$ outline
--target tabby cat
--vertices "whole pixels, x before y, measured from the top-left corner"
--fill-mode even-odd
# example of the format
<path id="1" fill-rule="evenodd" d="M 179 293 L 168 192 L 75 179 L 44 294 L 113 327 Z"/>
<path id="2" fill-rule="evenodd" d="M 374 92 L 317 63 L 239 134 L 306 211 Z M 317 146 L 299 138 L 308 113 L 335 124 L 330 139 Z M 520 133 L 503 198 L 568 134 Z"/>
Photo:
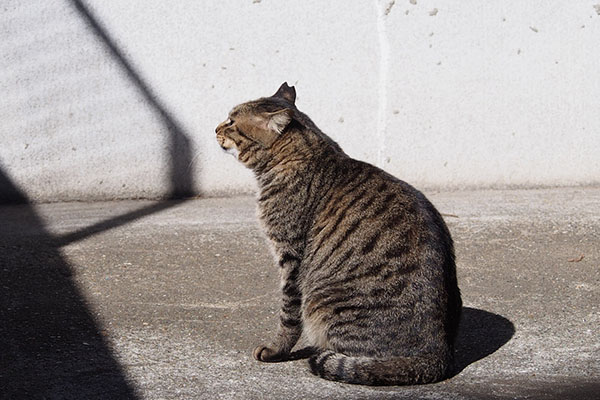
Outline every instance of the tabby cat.
<path id="1" fill-rule="evenodd" d="M 424 195 L 406 183 L 369 164 L 352 159 L 295 106 L 296 90 L 284 83 L 274 95 L 237 105 L 216 129 L 218 144 L 254 172 L 259 184 L 258 207 L 259 217 L 279 264 L 282 281 L 282 302 L 278 332 L 270 344 L 257 347 L 252 355 L 259 361 L 285 361 L 302 333 L 316 351 L 308 360 L 312 372 L 326 379 L 366 385 L 398 385 L 436 382 L 449 375 L 453 358 L 453 345 L 457 332 L 462 304 L 457 283 L 452 239 L 442 217 Z"/>

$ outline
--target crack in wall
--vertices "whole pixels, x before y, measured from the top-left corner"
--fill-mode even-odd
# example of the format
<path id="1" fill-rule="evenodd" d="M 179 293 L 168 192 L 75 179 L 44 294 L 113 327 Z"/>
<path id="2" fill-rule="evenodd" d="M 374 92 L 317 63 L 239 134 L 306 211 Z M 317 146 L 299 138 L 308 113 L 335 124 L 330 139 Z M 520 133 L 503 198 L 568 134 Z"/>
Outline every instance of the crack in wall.
<path id="1" fill-rule="evenodd" d="M 378 106 L 377 119 L 377 135 L 378 141 L 376 163 L 377 167 L 383 167 L 385 154 L 384 155 L 387 124 L 387 120 L 386 115 L 388 99 L 387 90 L 387 84 L 389 71 L 390 55 L 390 48 L 386 26 L 386 20 L 395 2 L 375 0 L 374 4 L 377 18 L 377 32 L 379 52 Z"/>

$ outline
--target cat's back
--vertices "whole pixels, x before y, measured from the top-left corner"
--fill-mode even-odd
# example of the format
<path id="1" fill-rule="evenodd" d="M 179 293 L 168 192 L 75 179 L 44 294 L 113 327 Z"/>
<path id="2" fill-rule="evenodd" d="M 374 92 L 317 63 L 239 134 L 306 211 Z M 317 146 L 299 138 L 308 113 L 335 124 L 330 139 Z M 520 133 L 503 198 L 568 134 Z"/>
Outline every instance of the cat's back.
<path id="1" fill-rule="evenodd" d="M 460 313 L 460 297 L 455 282 L 455 270 L 452 240 L 443 220 L 435 208 L 424 195 L 408 184 L 371 165 L 349 158 L 340 165 L 344 172 L 339 178 L 339 182 L 325 195 L 309 238 L 304 268 L 305 317 L 309 331 L 325 334 L 329 339 L 314 337 L 316 342 L 325 342 L 337 335 L 344 338 L 345 345 L 354 342 L 345 340 L 350 336 L 356 338 L 357 354 L 371 354 L 375 356 L 406 355 L 406 351 L 426 351 L 423 345 L 446 350 L 449 338 L 453 340 L 456 327 L 450 326 Z M 361 328 L 354 322 L 364 320 L 367 326 Z M 352 353 L 352 348 L 345 348 L 346 352 Z M 415 330 L 423 334 L 414 336 Z M 408 329 L 396 329 L 402 325 Z"/>
<path id="2" fill-rule="evenodd" d="M 315 258 L 323 257 L 329 259 L 338 252 L 353 253 L 351 258 L 386 259 L 402 256 L 406 261 L 417 262 L 424 249 L 431 251 L 452 253 L 452 239 L 442 218 L 435 208 L 423 194 L 407 183 L 370 164 L 349 158 L 341 158 L 337 163 L 338 174 L 327 192 L 320 194 L 322 200 L 309 235 L 308 252 Z"/>

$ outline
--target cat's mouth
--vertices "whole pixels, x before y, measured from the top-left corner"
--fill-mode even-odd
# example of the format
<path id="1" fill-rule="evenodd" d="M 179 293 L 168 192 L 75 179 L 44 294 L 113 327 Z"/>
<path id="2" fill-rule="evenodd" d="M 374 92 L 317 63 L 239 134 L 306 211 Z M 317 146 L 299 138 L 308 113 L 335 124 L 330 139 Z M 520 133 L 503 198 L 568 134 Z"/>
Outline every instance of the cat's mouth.
<path id="1" fill-rule="evenodd" d="M 217 141 L 221 148 L 224 152 L 232 155 L 237 159 L 238 159 L 239 153 L 238 149 L 234 145 L 231 140 L 222 135 L 217 134 Z"/>
<path id="2" fill-rule="evenodd" d="M 233 155 L 237 160 L 239 157 L 239 151 L 234 147 L 229 148 L 221 147 L 225 153 Z"/>

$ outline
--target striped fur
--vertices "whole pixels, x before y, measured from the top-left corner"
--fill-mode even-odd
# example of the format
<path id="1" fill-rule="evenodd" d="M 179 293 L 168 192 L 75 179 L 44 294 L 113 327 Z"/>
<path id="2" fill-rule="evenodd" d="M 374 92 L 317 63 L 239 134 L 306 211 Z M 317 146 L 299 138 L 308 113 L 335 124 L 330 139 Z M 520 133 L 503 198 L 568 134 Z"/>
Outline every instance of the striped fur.
<path id="1" fill-rule="evenodd" d="M 462 304 L 457 284 L 452 240 L 443 219 L 424 195 L 406 183 L 369 164 L 350 158 L 304 114 L 295 107 L 295 90 L 284 83 L 275 95 L 238 105 L 230 112 L 229 119 L 217 127 L 217 140 L 223 149 L 233 151 L 244 165 L 253 170 L 259 184 L 258 207 L 260 220 L 277 257 L 280 271 L 282 300 L 278 332 L 271 343 L 254 349 L 254 357 L 261 361 L 280 361 L 286 359 L 302 333 L 318 351 L 309 361 L 311 371 L 323 378 L 351 383 L 375 385 L 397 385 L 435 382 L 447 377 L 451 366 L 453 350 Z"/>

